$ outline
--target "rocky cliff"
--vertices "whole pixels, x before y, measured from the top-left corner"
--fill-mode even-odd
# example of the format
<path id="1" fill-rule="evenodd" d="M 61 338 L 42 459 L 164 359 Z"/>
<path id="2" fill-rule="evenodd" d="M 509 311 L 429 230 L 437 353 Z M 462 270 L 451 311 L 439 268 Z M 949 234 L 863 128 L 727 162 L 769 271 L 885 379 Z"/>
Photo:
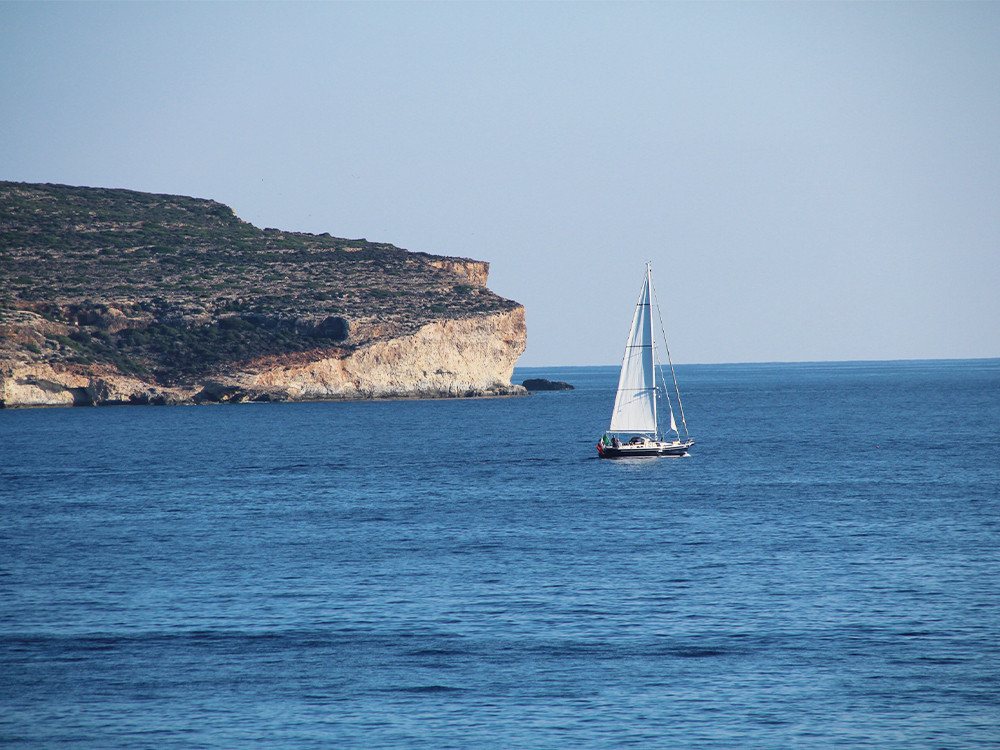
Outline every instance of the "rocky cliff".
<path id="1" fill-rule="evenodd" d="M 255 228 L 237 218 L 230 208 L 212 201 L 128 191 L 0 182 L 0 406 L 67 405 L 502 395 L 524 392 L 510 383 L 511 372 L 527 341 L 523 307 L 487 290 L 488 263 L 409 252 L 388 244 Z"/>

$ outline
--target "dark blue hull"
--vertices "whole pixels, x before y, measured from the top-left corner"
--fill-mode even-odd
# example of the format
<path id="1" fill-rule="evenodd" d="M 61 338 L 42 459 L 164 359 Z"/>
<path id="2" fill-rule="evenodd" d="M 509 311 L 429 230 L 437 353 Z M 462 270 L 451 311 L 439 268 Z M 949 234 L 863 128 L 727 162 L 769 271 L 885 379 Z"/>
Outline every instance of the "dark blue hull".
<path id="1" fill-rule="evenodd" d="M 694 443 L 693 439 L 688 441 L 667 443 L 650 441 L 640 445 L 622 444 L 617 447 L 598 442 L 597 447 L 600 458 L 627 458 L 673 456 L 682 456 L 687 454 L 689 447 Z"/>

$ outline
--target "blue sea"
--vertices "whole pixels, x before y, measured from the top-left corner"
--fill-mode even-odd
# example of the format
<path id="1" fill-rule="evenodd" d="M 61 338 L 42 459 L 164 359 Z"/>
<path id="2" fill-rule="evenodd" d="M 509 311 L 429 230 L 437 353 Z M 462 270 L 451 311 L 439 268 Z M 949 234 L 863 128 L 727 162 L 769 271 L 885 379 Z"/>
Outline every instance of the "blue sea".
<path id="1" fill-rule="evenodd" d="M 12 410 L 0 412 L 0 744 L 13 748 L 781 748 L 950 749 L 1000 747 L 1000 360 L 680 366 L 677 375 L 695 447 L 686 458 L 598 460 L 595 444 L 608 425 L 617 368 L 521 368 L 514 375 L 569 381 L 576 390 L 505 399 Z"/>

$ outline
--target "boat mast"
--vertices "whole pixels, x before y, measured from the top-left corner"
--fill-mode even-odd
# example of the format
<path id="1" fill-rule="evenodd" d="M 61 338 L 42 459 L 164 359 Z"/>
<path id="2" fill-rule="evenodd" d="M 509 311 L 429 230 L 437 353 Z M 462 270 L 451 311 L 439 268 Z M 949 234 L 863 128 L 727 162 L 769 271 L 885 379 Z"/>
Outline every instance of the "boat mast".
<path id="1" fill-rule="evenodd" d="M 653 299 L 653 288 L 651 280 L 651 262 L 646 260 L 646 298 L 647 302 L 646 321 L 648 326 L 649 346 L 649 354 L 651 361 L 651 368 L 652 381 L 646 385 L 652 389 L 651 399 L 653 415 L 654 440 L 660 441 L 660 431 L 657 408 L 655 371 L 656 367 L 656 349 L 651 310 Z"/>
<path id="2" fill-rule="evenodd" d="M 669 368 L 671 373 L 674 388 L 685 433 L 685 439 L 689 439 L 689 434 L 677 383 L 676 376 L 672 362 L 668 343 L 662 318 L 662 314 L 660 306 L 655 294 L 655 289 L 650 284 L 652 297 L 655 302 L 664 342 L 664 347 L 667 355 Z M 647 271 L 650 265 L 647 262 Z"/>

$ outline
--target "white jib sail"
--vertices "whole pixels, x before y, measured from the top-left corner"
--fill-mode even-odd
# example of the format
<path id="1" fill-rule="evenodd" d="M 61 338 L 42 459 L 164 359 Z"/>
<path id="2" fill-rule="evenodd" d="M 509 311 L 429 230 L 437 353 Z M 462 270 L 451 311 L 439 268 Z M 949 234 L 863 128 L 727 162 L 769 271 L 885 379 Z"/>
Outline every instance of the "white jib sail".
<path id="1" fill-rule="evenodd" d="M 644 432 L 653 433 L 657 432 L 653 344 L 650 285 L 650 272 L 647 266 L 647 272 L 636 308 L 628 340 L 626 345 L 610 427 L 610 432 Z"/>

